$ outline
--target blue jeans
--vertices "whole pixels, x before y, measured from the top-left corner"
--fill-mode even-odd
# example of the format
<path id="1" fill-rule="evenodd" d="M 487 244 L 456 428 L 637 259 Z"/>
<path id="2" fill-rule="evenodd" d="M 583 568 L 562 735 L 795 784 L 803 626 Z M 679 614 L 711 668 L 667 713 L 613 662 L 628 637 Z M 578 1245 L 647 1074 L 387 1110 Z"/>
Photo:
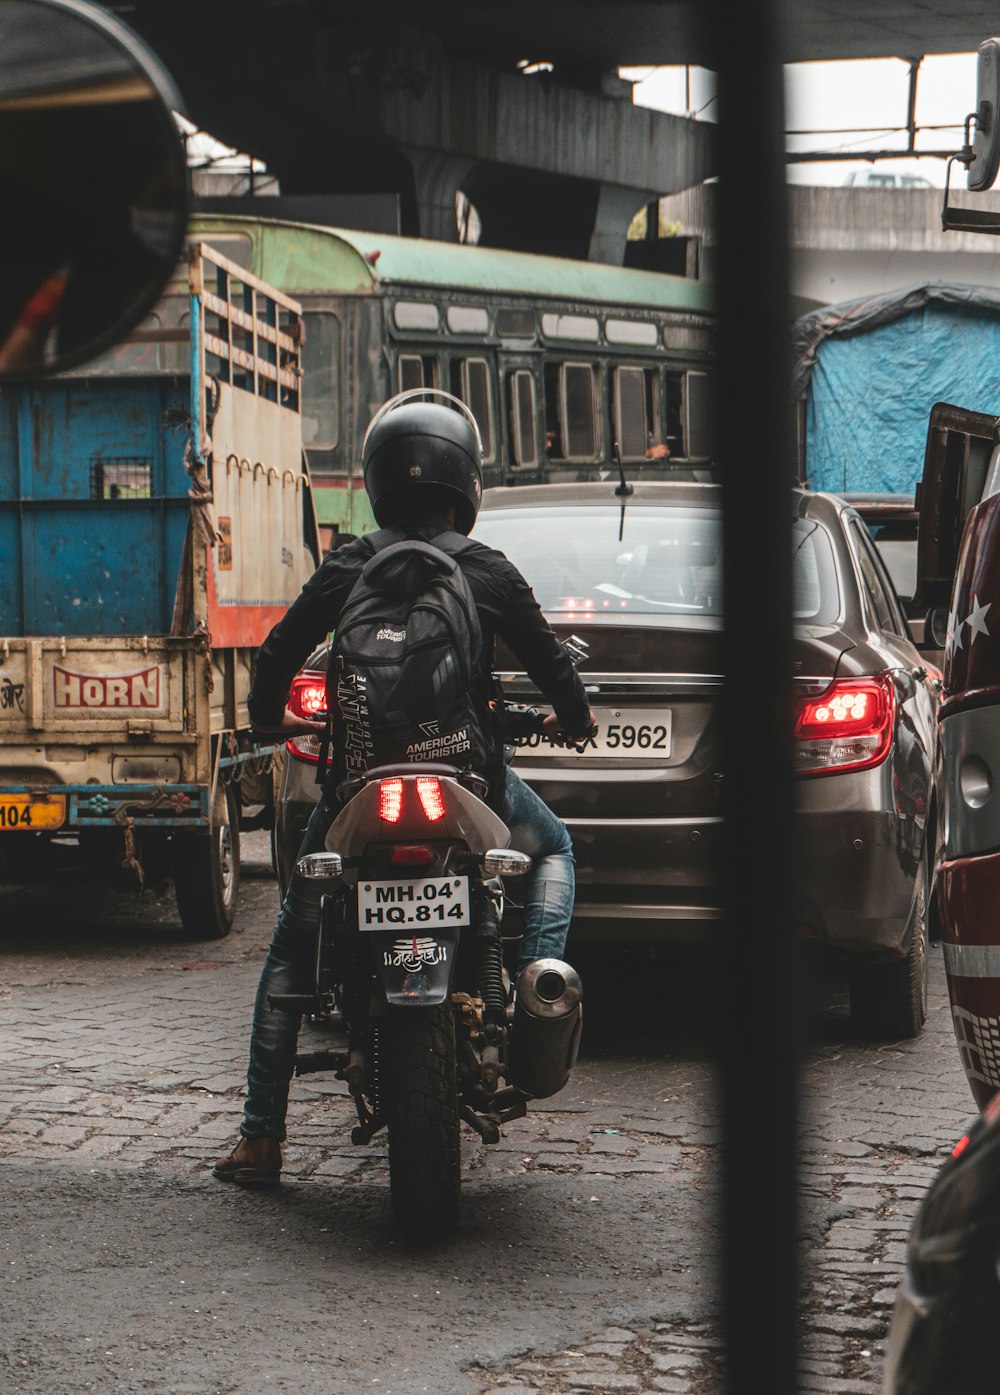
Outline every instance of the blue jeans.
<path id="1" fill-rule="evenodd" d="M 293 872 L 258 985 L 250 1044 L 247 1091 L 241 1133 L 246 1138 L 271 1137 L 283 1142 L 290 1081 L 292 1077 L 301 1015 L 268 1008 L 268 995 L 313 993 L 317 920 L 311 903 L 302 897 L 299 879 Z M 539 957 L 563 957 L 574 902 L 575 874 L 571 840 L 563 823 L 528 785 L 508 767 L 506 773 L 504 818 L 511 833 L 511 846 L 532 856 L 532 870 L 522 883 L 525 927 L 517 962 L 518 970 Z M 339 807 L 324 791 L 312 813 L 300 849 L 300 856 L 321 850 Z"/>

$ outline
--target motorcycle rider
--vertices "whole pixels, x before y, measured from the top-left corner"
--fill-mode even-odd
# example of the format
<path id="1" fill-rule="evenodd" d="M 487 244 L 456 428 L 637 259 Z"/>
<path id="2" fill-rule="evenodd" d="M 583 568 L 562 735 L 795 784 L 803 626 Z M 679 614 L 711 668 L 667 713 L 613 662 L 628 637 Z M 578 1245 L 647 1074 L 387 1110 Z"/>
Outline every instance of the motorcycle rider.
<path id="1" fill-rule="evenodd" d="M 482 497 L 482 446 L 473 416 L 454 398 L 461 411 L 439 402 L 413 401 L 409 392 L 389 401 L 372 419 L 362 450 L 363 479 L 377 523 L 448 550 L 449 537 L 472 532 Z M 278 1183 L 290 1080 L 293 1073 L 300 1016 L 268 1007 L 268 995 L 303 994 L 313 990 L 315 915 L 305 914 L 294 873 L 284 900 L 257 991 L 249 1053 L 248 1081 L 239 1143 L 213 1166 L 216 1178 L 252 1186 Z M 545 732 L 556 741 L 581 741 L 595 724 L 582 683 L 521 573 L 498 551 L 478 543 L 455 557 L 472 593 L 483 634 L 483 654 L 492 661 L 494 636 L 502 637 L 555 710 L 545 718 Z M 342 607 L 375 548 L 365 536 L 329 553 L 259 650 L 248 708 L 256 731 L 287 738 L 323 729 L 323 724 L 297 717 L 286 706 L 292 679 L 310 653 L 335 629 Z M 506 766 L 502 815 L 511 832 L 511 845 L 533 857 L 533 867 L 525 882 L 524 927 L 517 968 L 542 957 L 562 958 L 572 911 L 575 886 L 572 845 L 566 828 L 539 796 Z M 307 826 L 299 856 L 320 850 L 339 807 L 336 791 L 325 786 Z"/>

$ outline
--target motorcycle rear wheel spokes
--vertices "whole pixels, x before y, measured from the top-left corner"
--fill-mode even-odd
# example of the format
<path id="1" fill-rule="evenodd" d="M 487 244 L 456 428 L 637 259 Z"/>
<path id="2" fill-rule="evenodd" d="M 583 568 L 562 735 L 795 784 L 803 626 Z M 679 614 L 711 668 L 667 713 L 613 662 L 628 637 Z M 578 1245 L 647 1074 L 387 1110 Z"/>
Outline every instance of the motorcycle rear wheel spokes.
<path id="1" fill-rule="evenodd" d="M 390 1009 L 383 1023 L 381 1074 L 384 1110 L 387 1123 L 391 1203 L 396 1222 L 406 1235 L 423 1240 L 445 1236 L 457 1224 L 461 1181 L 461 1161 L 454 1019 L 450 1003 L 433 1007 Z"/>

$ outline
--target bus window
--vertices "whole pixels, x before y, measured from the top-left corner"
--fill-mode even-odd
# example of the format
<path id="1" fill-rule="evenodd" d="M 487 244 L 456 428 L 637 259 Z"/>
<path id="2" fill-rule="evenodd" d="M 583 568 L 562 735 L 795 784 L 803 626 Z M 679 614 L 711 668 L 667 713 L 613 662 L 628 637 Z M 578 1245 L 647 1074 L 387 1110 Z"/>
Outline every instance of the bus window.
<path id="1" fill-rule="evenodd" d="M 683 426 L 684 373 L 667 372 L 665 382 L 666 443 L 672 457 L 686 458 L 687 454 Z"/>
<path id="2" fill-rule="evenodd" d="M 666 378 L 666 398 L 667 440 L 672 456 L 693 459 L 707 459 L 711 457 L 710 414 L 710 375 L 700 371 L 688 371 L 681 373 L 667 373 Z"/>
<path id="3" fill-rule="evenodd" d="M 559 381 L 559 410 L 564 459 L 593 460 L 597 452 L 597 442 L 595 377 L 593 368 L 588 363 L 565 363 L 560 366 Z"/>
<path id="4" fill-rule="evenodd" d="M 304 315 L 306 334 L 301 357 L 303 372 L 301 396 L 303 443 L 310 450 L 329 450 L 336 446 L 339 439 L 340 415 L 339 411 L 340 401 L 339 363 L 340 357 L 340 324 L 337 316 L 328 312 L 309 312 Z"/>
<path id="5" fill-rule="evenodd" d="M 521 369 L 511 373 L 508 378 L 508 409 L 512 439 L 511 460 L 516 467 L 535 467 L 538 462 L 537 444 L 535 431 L 536 397 L 534 376 L 530 371 Z"/>
<path id="6" fill-rule="evenodd" d="M 208 233 L 200 239 L 210 248 L 247 271 L 253 271 L 253 243 L 251 237 L 244 233 Z"/>
<path id="7" fill-rule="evenodd" d="M 612 418 L 613 440 L 619 443 L 623 459 L 639 460 L 645 458 L 647 450 L 660 442 L 659 387 L 656 370 L 633 367 L 613 368 Z"/>
<path id="8" fill-rule="evenodd" d="M 559 365 L 555 363 L 546 363 L 544 369 L 545 448 L 546 457 L 550 460 L 563 458 L 562 439 L 559 417 Z"/>
<path id="9" fill-rule="evenodd" d="M 399 391 L 425 387 L 434 388 L 439 386 L 438 364 L 435 355 L 400 354 L 398 359 L 397 374 Z"/>
<path id="10" fill-rule="evenodd" d="M 451 367 L 451 391 L 469 407 L 478 425 L 482 441 L 484 461 L 492 461 L 495 457 L 490 367 L 486 359 L 476 358 L 453 359 Z"/>
<path id="11" fill-rule="evenodd" d="M 536 335 L 536 318 L 534 310 L 514 307 L 502 307 L 497 309 L 495 316 L 496 333 L 502 338 L 515 339 L 534 339 Z"/>
<path id="12" fill-rule="evenodd" d="M 690 371 L 684 375 L 684 430 L 688 458 L 708 458 L 712 455 L 710 428 L 710 375 L 704 372 Z"/>

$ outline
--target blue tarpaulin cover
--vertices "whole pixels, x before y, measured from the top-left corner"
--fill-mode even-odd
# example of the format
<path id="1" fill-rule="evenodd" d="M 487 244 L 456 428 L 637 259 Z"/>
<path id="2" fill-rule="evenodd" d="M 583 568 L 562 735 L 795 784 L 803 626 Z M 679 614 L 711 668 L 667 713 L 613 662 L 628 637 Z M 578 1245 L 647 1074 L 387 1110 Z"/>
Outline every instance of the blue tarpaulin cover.
<path id="1" fill-rule="evenodd" d="M 1000 416 L 1000 292 L 985 287 L 931 283 L 824 307 L 800 318 L 795 322 L 793 396 L 806 401 L 805 480 L 812 489 L 844 493 L 912 493 L 922 473 L 929 414 L 938 401 Z"/>

